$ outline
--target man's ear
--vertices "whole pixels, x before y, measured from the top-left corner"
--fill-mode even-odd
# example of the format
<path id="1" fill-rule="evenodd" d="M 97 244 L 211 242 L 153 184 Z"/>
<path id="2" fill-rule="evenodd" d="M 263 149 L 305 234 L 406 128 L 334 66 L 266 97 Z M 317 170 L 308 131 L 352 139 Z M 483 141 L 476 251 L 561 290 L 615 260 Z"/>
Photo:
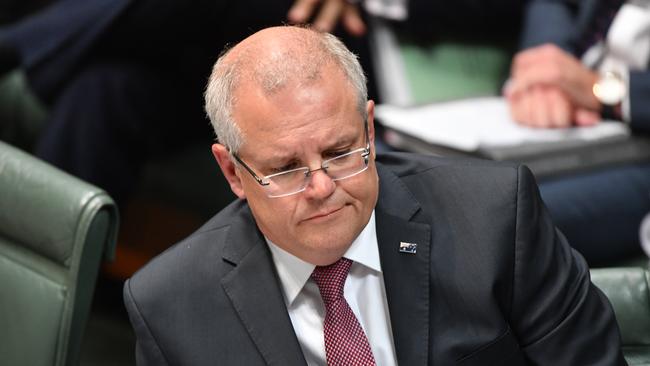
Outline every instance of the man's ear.
<path id="1" fill-rule="evenodd" d="M 233 193 L 240 199 L 245 199 L 245 195 L 242 184 L 241 179 L 238 174 L 238 171 L 235 164 L 231 159 L 230 154 L 225 146 L 217 143 L 212 145 L 211 150 L 224 175 L 228 182 Z"/>
<path id="2" fill-rule="evenodd" d="M 374 158 L 375 153 L 375 149 L 374 144 L 375 140 L 374 117 L 374 109 L 375 105 L 373 100 L 368 100 L 366 107 L 367 117 L 368 131 L 368 135 L 370 143 L 372 148 L 373 156 Z"/>

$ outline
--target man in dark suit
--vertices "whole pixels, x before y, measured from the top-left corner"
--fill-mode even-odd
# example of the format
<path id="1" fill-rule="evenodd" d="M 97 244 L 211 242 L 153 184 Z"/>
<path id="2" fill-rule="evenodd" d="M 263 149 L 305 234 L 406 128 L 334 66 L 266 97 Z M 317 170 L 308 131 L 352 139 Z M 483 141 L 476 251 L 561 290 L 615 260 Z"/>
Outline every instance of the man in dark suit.
<path id="1" fill-rule="evenodd" d="M 524 2 L 517 0 L 493 0 L 475 1 L 471 0 L 445 1 L 418 0 L 406 1 L 387 1 L 365 0 L 354 1 L 340 0 L 295 0 L 288 14 L 288 19 L 295 23 L 302 24 L 312 19 L 313 26 L 322 31 L 333 31 L 338 22 L 349 34 L 360 35 L 366 31 L 361 9 L 365 10 L 370 16 L 376 16 L 394 21 L 393 25 L 413 38 L 429 43 L 436 40 L 448 38 L 456 40 L 463 39 L 479 42 L 488 39 L 512 39 L 512 35 L 519 30 Z"/>
<path id="2" fill-rule="evenodd" d="M 58 0 L 40 11 L 16 23 L 0 27 L 0 75 L 17 65 L 24 71 L 31 91 L 48 107 L 48 114 L 34 151 L 37 156 L 70 173 L 104 188 L 122 205 L 135 187 L 144 162 L 161 153 L 169 154 L 209 135 L 208 125 L 203 112 L 201 90 L 217 55 L 215 51 L 230 43 L 239 41 L 258 29 L 282 23 L 292 0 L 259 1 L 173 0 Z M 153 145 L 161 150 L 154 153 Z"/>
<path id="3" fill-rule="evenodd" d="M 619 120 L 629 125 L 634 134 L 647 134 L 650 130 L 650 75 L 648 53 L 650 46 L 650 3 L 641 1 L 603 0 L 535 0 L 528 3 L 522 36 L 522 50 L 514 57 L 511 74 L 511 84 L 507 91 L 513 117 L 523 124 L 540 128 L 594 125 L 604 118 Z M 641 254 L 638 230 L 643 217 L 650 211 L 650 163 L 637 161 L 559 177 L 539 183 L 542 196 L 554 220 L 573 246 L 580 251 L 591 265 L 605 265 Z"/>
<path id="4" fill-rule="evenodd" d="M 137 360 L 140 365 L 184 364 L 189 365 L 373 365 L 499 365 L 625 365 L 620 349 L 620 337 L 611 308 L 603 294 L 590 283 L 587 265 L 555 228 L 539 198 L 532 175 L 526 167 L 474 160 L 452 160 L 397 153 L 374 159 L 374 103 L 367 100 L 365 78 L 356 58 L 334 36 L 302 28 L 282 27 L 260 31 L 231 49 L 215 65 L 206 93 L 206 108 L 220 141 L 211 148 L 237 199 L 190 237 L 161 254 L 124 284 L 125 301 L 137 338 Z"/>

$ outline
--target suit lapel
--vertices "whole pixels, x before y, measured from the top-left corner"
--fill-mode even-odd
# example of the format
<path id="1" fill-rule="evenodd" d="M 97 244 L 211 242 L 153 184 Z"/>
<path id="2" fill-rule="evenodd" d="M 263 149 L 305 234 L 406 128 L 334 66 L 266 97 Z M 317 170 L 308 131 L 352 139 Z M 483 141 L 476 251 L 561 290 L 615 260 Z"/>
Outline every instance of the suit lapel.
<path id="1" fill-rule="evenodd" d="M 431 230 L 430 225 L 411 221 L 410 220 L 419 210 L 419 205 L 397 177 L 379 167 L 380 183 L 380 195 L 376 210 L 377 234 L 380 255 L 390 314 L 393 336 L 399 365 L 426 365 L 428 361 L 429 342 L 429 310 L 430 246 Z M 401 242 L 417 243 L 416 254 L 399 252 Z"/>
<path id="2" fill-rule="evenodd" d="M 431 225 L 410 221 L 419 210 L 419 204 L 396 176 L 377 164 L 380 181 L 380 192 L 376 210 L 378 244 L 384 278 L 398 365 L 426 365 L 428 361 L 429 342 L 429 286 Z M 247 330 L 268 365 L 307 365 L 288 315 L 277 276 L 270 253 L 254 223 L 252 216 L 248 210 L 231 227 L 223 259 L 235 266 L 231 272 L 223 278 L 222 285 Z M 399 252 L 400 242 L 416 243 L 418 247 L 415 254 Z"/>
<path id="3" fill-rule="evenodd" d="M 235 265 L 232 271 L 222 279 L 222 285 L 250 336 L 268 365 L 307 365 L 289 317 L 270 252 L 256 228 L 251 214 L 248 210 L 242 219 L 232 224 L 229 234 L 227 247 L 224 256 L 225 260 Z"/>

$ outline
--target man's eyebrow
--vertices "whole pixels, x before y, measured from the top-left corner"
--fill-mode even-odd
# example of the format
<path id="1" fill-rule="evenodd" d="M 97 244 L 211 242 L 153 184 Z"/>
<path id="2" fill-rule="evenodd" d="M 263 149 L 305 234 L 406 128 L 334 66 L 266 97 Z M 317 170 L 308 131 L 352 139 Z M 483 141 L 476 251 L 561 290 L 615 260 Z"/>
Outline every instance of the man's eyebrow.
<path id="1" fill-rule="evenodd" d="M 280 164 L 292 161 L 293 160 L 299 160 L 297 156 L 294 152 L 288 152 L 284 151 L 270 155 L 269 155 L 260 160 L 259 163 L 267 166 L 269 165 Z"/>
<path id="2" fill-rule="evenodd" d="M 277 151 L 258 160 L 258 164 L 266 166 L 277 164 L 282 164 L 293 161 L 301 161 L 301 158 L 295 152 L 283 150 L 285 151 Z M 321 150 L 322 153 L 342 148 L 351 146 L 358 140 L 358 136 L 355 134 L 348 134 L 348 135 L 339 137 L 334 141 L 325 145 Z"/>
<path id="3" fill-rule="evenodd" d="M 338 138 L 334 143 L 327 145 L 329 146 L 322 150 L 324 151 L 331 150 L 343 147 L 348 147 L 348 146 L 353 144 L 358 140 L 358 136 L 354 135 L 348 135 Z"/>

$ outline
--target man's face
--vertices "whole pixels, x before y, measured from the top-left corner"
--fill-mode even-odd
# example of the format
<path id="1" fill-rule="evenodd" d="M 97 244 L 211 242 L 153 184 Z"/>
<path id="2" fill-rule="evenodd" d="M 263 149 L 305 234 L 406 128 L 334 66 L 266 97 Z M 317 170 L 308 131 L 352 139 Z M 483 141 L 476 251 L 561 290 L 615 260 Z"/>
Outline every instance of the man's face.
<path id="1" fill-rule="evenodd" d="M 265 95 L 261 89 L 246 82 L 237 88 L 233 115 L 245 137 L 244 144 L 238 153 L 239 157 L 260 176 L 268 175 L 287 166 L 319 169 L 322 161 L 343 153 L 366 146 L 363 118 L 357 109 L 356 96 L 339 69 L 326 65 L 319 79 L 306 85 L 290 84 L 270 95 Z M 342 256 L 367 223 L 377 200 L 378 180 L 374 159 L 374 130 L 373 123 L 374 103 L 367 102 L 368 122 L 372 153 L 367 171 L 341 181 L 332 181 L 323 171 L 313 172 L 304 192 L 280 198 L 269 198 L 263 187 L 241 166 L 227 167 L 228 162 L 216 156 L 236 195 L 247 200 L 258 226 L 266 237 L 285 250 L 304 260 L 317 265 L 330 264 Z M 212 148 L 217 155 L 226 151 L 218 145 Z"/>

